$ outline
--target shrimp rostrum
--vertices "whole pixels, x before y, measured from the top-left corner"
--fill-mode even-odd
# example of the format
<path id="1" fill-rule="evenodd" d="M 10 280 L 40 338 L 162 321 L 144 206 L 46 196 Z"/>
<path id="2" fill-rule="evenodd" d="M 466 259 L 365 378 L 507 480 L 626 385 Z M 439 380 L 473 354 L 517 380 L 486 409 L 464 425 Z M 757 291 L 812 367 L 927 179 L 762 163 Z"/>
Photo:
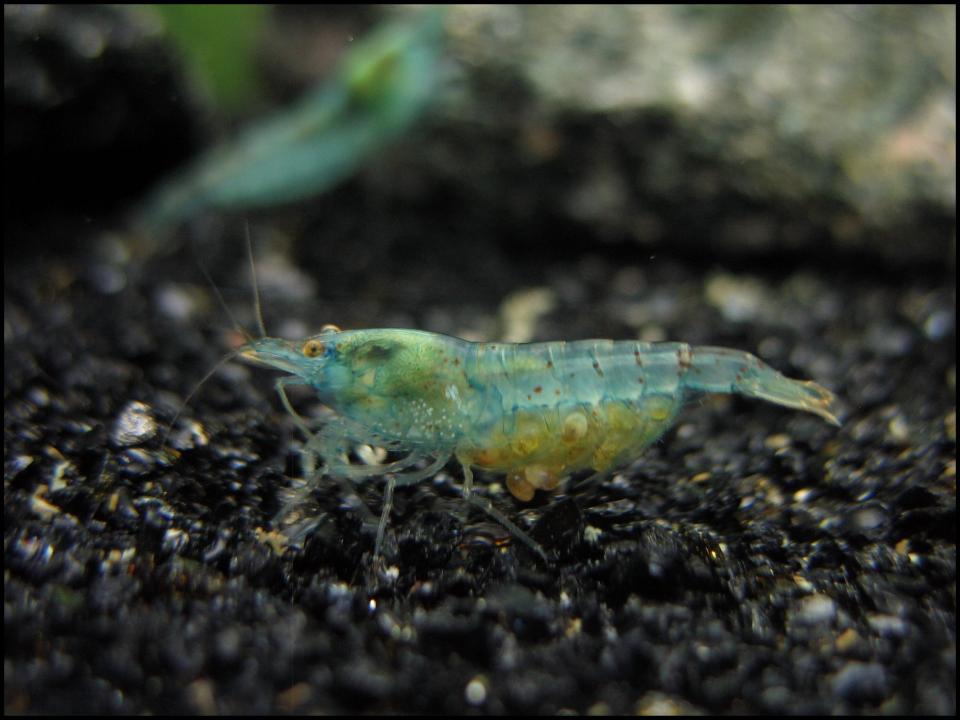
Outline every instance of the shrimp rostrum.
<path id="1" fill-rule="evenodd" d="M 816 383 L 789 379 L 747 352 L 717 347 L 693 347 L 687 344 L 600 340 L 522 344 L 472 342 L 431 332 L 400 329 L 341 330 L 331 326 L 300 344 L 270 337 L 251 341 L 238 353 L 244 358 L 289 374 L 276 382 L 288 410 L 284 387 L 293 384 L 308 384 L 336 416 L 309 439 L 306 450 L 323 458 L 323 472 L 354 481 L 381 474 L 388 479 L 375 549 L 378 554 L 395 487 L 429 478 L 454 457 L 464 469 L 463 494 L 540 553 L 538 545 L 484 499 L 472 495 L 474 468 L 505 474 L 507 488 L 518 500 L 529 501 L 537 490 L 554 490 L 565 476 L 584 470 L 604 472 L 627 464 L 671 426 L 684 403 L 704 393 L 733 393 L 812 413 L 838 425 L 834 394 Z M 407 454 L 402 459 L 378 465 L 351 464 L 347 453 L 356 443 L 367 443 Z"/>

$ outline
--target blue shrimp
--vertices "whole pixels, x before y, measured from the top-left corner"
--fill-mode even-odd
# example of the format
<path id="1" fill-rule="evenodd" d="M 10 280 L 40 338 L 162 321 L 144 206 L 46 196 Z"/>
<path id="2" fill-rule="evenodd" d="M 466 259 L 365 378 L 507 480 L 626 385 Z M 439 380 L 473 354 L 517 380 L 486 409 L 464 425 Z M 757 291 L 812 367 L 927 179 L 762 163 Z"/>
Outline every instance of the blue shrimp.
<path id="1" fill-rule="evenodd" d="M 335 417 L 308 440 L 306 453 L 321 456 L 326 474 L 352 481 L 386 474 L 387 483 L 374 552 L 379 553 L 395 487 L 416 483 L 435 474 L 454 457 L 464 470 L 463 495 L 543 556 L 538 545 L 487 501 L 472 494 L 475 468 L 506 474 L 507 489 L 520 501 L 529 501 L 537 490 L 554 490 L 564 477 L 581 470 L 606 471 L 628 464 L 672 425 L 683 404 L 704 393 L 732 393 L 815 414 L 839 426 L 835 395 L 817 383 L 787 378 L 749 353 L 720 347 L 694 347 L 687 344 L 600 340 L 522 344 L 477 343 L 421 330 L 375 329 L 344 331 L 331 326 L 300 343 L 266 337 L 249 342 L 237 352 L 242 358 L 287 374 L 276 382 L 286 409 L 295 415 L 283 391 L 292 384 L 308 385 Z M 403 459 L 381 465 L 361 466 L 349 463 L 348 450 L 359 442 L 407 453 Z"/>

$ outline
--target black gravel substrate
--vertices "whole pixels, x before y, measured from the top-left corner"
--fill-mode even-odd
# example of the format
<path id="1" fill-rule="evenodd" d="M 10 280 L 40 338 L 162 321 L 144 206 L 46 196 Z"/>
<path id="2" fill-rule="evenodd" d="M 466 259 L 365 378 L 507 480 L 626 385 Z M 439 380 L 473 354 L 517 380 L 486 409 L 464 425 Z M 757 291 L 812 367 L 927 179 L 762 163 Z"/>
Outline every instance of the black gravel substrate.
<path id="1" fill-rule="evenodd" d="M 258 248 L 268 326 L 278 334 L 308 334 L 330 320 L 346 326 L 408 326 L 476 336 L 503 331 L 494 321 L 502 294 L 522 284 L 538 286 L 553 305 L 533 321 L 533 339 L 601 337 L 681 340 L 750 350 L 793 377 L 815 378 L 843 398 L 845 416 L 839 429 L 811 416 L 735 398 L 710 399 L 689 408 L 675 429 L 623 472 L 601 482 L 579 482 L 521 507 L 492 476 L 480 485 L 501 510 L 531 532 L 553 558 L 547 565 L 497 526 L 458 500 L 459 473 L 453 464 L 433 481 L 397 491 L 385 558 L 372 561 L 373 532 L 334 482 L 324 482 L 309 504 L 319 521 L 300 546 L 287 545 L 270 523 L 298 471 L 298 432 L 272 392 L 272 373 L 234 363 L 212 376 L 164 436 L 183 398 L 235 340 L 186 250 L 140 265 L 78 249 L 71 257 L 20 253 L 4 265 L 4 706 L 13 713 L 506 713 L 956 713 L 956 494 L 955 277 L 874 277 L 853 267 L 765 268 L 698 266 L 630 251 L 570 253 L 545 260 L 491 249 L 487 265 L 459 268 L 396 248 L 358 274 L 324 268 L 318 289 L 294 268 L 306 251 L 270 254 Z M 241 239 L 220 254 L 203 250 L 234 311 L 249 322 Z M 382 484 L 361 486 L 360 497 L 378 513 Z M 319 414 L 307 392 L 292 398 L 303 415 Z"/>

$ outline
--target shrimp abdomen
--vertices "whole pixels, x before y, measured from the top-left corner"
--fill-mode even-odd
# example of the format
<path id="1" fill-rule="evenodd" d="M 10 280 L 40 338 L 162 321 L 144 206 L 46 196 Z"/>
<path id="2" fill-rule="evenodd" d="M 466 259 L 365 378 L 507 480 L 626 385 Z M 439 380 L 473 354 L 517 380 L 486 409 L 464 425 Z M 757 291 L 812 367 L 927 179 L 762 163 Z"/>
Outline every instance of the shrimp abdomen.
<path id="1" fill-rule="evenodd" d="M 813 413 L 836 425 L 840 424 L 837 415 L 836 399 L 833 393 L 815 382 L 791 379 L 778 372 L 756 357 L 746 352 L 719 347 L 687 347 L 687 352 L 678 361 L 684 371 L 683 385 L 693 391 L 713 393 L 731 393 L 764 400 L 778 405 Z"/>
<path id="2" fill-rule="evenodd" d="M 457 455 L 466 463 L 508 473 L 508 485 L 517 498 L 530 499 L 535 488 L 551 489 L 561 475 L 587 468 L 602 471 L 630 461 L 671 426 L 686 399 L 701 393 L 734 393 L 817 414 L 830 422 L 837 423 L 834 395 L 816 383 L 787 378 L 747 352 L 715 347 L 692 347 L 685 343 L 581 341 L 572 343 L 546 343 L 527 345 L 476 345 L 471 368 L 482 385 L 493 390 L 498 402 L 486 407 L 497 412 L 462 441 Z"/>

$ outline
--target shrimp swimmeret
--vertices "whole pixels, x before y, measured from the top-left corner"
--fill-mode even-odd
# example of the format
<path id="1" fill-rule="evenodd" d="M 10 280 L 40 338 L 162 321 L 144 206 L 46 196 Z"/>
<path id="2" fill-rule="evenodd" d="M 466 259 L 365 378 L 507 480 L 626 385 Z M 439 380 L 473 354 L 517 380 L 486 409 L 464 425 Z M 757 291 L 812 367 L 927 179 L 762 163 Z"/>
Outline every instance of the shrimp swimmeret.
<path id="1" fill-rule="evenodd" d="M 601 340 L 521 344 L 477 343 L 421 330 L 375 329 L 344 331 L 329 325 L 319 334 L 299 344 L 269 337 L 251 341 L 237 353 L 244 358 L 289 374 L 276 382 L 285 406 L 292 412 L 283 389 L 290 384 L 308 384 L 336 415 L 306 445 L 307 454 L 321 456 L 327 474 L 350 481 L 386 474 L 387 484 L 374 553 L 379 552 L 395 486 L 419 482 L 437 473 L 453 457 L 463 466 L 463 496 L 493 515 L 503 525 L 542 555 L 538 545 L 485 500 L 472 495 L 473 467 L 506 474 L 508 490 L 520 501 L 529 501 L 537 490 L 553 490 L 566 475 L 582 470 L 607 471 L 627 464 L 671 426 L 684 402 L 703 393 L 733 393 L 816 414 L 838 425 L 834 394 L 814 382 L 789 379 L 747 352 L 717 347 L 693 347 L 688 344 Z M 403 459 L 379 465 L 350 464 L 348 451 L 359 442 L 407 453 Z M 410 469 L 429 459 L 426 468 Z"/>

